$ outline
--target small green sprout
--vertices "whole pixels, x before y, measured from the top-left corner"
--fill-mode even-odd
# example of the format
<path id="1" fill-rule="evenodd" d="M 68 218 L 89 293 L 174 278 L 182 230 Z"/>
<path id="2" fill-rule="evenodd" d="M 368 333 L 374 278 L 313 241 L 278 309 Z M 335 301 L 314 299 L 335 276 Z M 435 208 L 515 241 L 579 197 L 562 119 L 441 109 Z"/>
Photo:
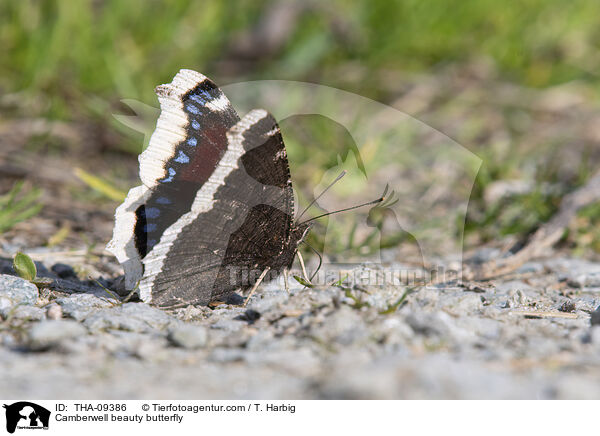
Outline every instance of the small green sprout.
<path id="1" fill-rule="evenodd" d="M 26 280 L 31 281 L 35 281 L 37 274 L 37 270 L 35 264 L 31 258 L 27 255 L 23 253 L 19 252 L 14 256 L 13 265 L 14 269 L 20 277 Z"/>

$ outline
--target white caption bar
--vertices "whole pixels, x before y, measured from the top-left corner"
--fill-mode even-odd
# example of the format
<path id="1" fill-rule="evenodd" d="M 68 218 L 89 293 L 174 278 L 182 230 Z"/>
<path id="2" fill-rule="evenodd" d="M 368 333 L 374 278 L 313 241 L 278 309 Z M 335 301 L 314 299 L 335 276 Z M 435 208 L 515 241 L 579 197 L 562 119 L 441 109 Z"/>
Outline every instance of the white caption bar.
<path id="1" fill-rule="evenodd" d="M 262 400 L 232 401 L 193 400 L 187 401 L 124 400 L 108 401 L 82 400 L 57 401 L 44 400 L 0 400 L 4 407 L 4 413 L 0 414 L 0 434 L 13 434 L 21 436 L 38 433 L 32 431 L 44 429 L 43 435 L 117 435 L 133 432 L 146 435 L 163 434 L 217 434 L 270 435 L 355 434 L 380 435 L 401 433 L 416 434 L 504 435 L 508 433 L 525 434 L 575 434 L 591 430 L 595 424 L 590 420 L 572 418 L 576 416 L 594 416 L 600 404 L 596 401 L 581 402 L 501 401 L 266 401 Z"/>

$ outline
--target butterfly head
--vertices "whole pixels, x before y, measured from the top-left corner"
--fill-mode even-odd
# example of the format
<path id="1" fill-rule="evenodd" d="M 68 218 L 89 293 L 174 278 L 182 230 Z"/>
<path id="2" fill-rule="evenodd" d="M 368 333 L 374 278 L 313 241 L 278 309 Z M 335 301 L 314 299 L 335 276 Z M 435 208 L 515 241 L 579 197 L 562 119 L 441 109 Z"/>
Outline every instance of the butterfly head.
<path id="1" fill-rule="evenodd" d="M 296 246 L 305 240 L 312 227 L 312 223 L 306 222 L 302 223 L 297 223 L 292 230 L 292 235 L 291 240 L 295 242 Z"/>
<path id="2" fill-rule="evenodd" d="M 389 188 L 386 185 L 386 189 L 382 198 L 382 201 L 370 209 L 367 219 L 367 226 L 381 228 L 385 219 L 390 216 L 394 217 L 395 213 L 392 208 L 399 201 L 398 197 L 393 189 L 388 196 L 385 196 Z"/>

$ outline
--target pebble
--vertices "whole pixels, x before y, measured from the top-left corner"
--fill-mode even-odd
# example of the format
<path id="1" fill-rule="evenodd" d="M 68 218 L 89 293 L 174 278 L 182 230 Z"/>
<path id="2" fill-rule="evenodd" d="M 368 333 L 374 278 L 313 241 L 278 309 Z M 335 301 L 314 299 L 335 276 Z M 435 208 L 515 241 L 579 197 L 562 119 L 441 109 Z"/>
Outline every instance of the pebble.
<path id="1" fill-rule="evenodd" d="M 391 398 L 600 398 L 600 377 L 588 369 L 600 366 L 600 294 L 589 286 L 575 290 L 558 281 L 559 274 L 571 274 L 565 266 L 577 267 L 577 275 L 594 273 L 598 264 L 575 261 L 549 263 L 543 260 L 541 274 L 529 274 L 525 280 L 499 278 L 479 287 L 458 288 L 443 286 L 416 289 L 395 312 L 385 310 L 403 294 L 405 287 L 369 287 L 351 292 L 364 302 L 359 306 L 339 288 L 322 286 L 310 289 L 293 289 L 289 295 L 274 285 L 258 291 L 247 308 L 231 305 L 164 310 L 142 303 L 125 303 L 88 294 L 61 296 L 42 309 L 30 304 L 13 307 L 13 300 L 0 291 L 0 307 L 14 308 L 15 316 L 0 329 L 0 387 L 13 396 L 50 397 L 61 393 L 78 397 L 112 397 L 253 398 Z M 518 315 L 520 311 L 545 313 L 539 317 Z M 52 350 L 48 353 L 22 353 L 27 348 L 37 351 Z M 540 271 L 538 263 L 523 271 Z M 582 392 L 568 388 L 570 382 Z"/>
<path id="2" fill-rule="evenodd" d="M 567 283 L 572 286 L 578 288 L 590 287 L 591 288 L 596 287 L 600 287 L 600 272 L 591 272 L 586 274 L 582 274 L 568 278 Z"/>
<path id="3" fill-rule="evenodd" d="M 278 290 L 274 290 L 265 292 L 260 295 L 255 295 L 250 301 L 249 308 L 258 312 L 264 313 L 273 310 L 275 310 L 283 304 L 289 299 L 288 294 L 284 291 Z"/>
<path id="4" fill-rule="evenodd" d="M 223 330 L 227 332 L 234 332 L 238 331 L 244 327 L 245 323 L 239 320 L 221 319 L 211 325 L 211 328 L 216 329 Z"/>
<path id="5" fill-rule="evenodd" d="M 523 265 L 519 268 L 516 271 L 517 274 L 540 273 L 544 272 L 544 266 L 542 263 L 536 262 L 528 262 Z"/>
<path id="6" fill-rule="evenodd" d="M 23 305 L 17 305 L 19 306 L 14 306 L 9 309 L 0 310 L 0 314 L 5 319 L 9 318 L 30 321 L 38 321 L 42 320 L 46 318 L 46 314 L 44 310 L 40 308 L 35 306 Z"/>
<path id="7" fill-rule="evenodd" d="M 171 325 L 179 323 L 180 321 L 172 317 L 165 312 L 157 308 L 152 307 L 144 303 L 124 303 L 126 304 L 105 309 L 98 310 L 87 316 L 84 321 L 84 325 L 91 331 L 110 330 L 122 330 L 136 332 L 162 332 Z"/>
<path id="8" fill-rule="evenodd" d="M 59 298 L 55 301 L 61 308 L 64 315 L 79 321 L 83 320 L 89 315 L 102 308 L 109 308 L 113 306 L 112 302 L 116 303 L 116 300 L 111 300 L 103 299 L 91 294 L 74 294 L 68 297 Z"/>
<path id="9" fill-rule="evenodd" d="M 7 297 L 1 296 L 0 297 L 0 315 L 5 318 L 7 317 L 13 307 L 13 301 Z"/>
<path id="10" fill-rule="evenodd" d="M 600 325 L 592 325 L 592 326 L 586 333 L 583 337 L 583 342 L 585 343 L 589 343 L 593 344 L 596 348 L 600 347 Z"/>
<path id="11" fill-rule="evenodd" d="M 58 345 L 63 341 L 86 335 L 87 331 L 80 323 L 70 320 L 47 320 L 34 325 L 29 332 L 29 346 L 35 350 L 41 350 L 53 347 Z"/>
<path id="12" fill-rule="evenodd" d="M 427 338 L 433 338 L 461 346 L 466 345 L 475 341 L 477 337 L 472 325 L 463 327 L 457 320 L 444 311 L 429 313 L 417 313 L 411 314 L 406 317 L 406 321 L 416 334 L 421 335 Z"/>
<path id="13" fill-rule="evenodd" d="M 323 319 L 322 325 L 313 326 L 311 330 L 313 337 L 324 343 L 328 343 L 332 342 L 343 345 L 349 345 L 363 340 L 367 338 L 369 333 L 366 324 L 360 315 L 360 311 L 347 306 L 342 306 L 336 311 L 330 314 Z"/>
<path id="14" fill-rule="evenodd" d="M 188 349 L 195 349 L 204 347 L 207 343 L 208 339 L 208 332 L 206 328 L 202 326 L 187 324 L 180 325 L 173 328 L 169 331 L 168 340 L 174 345 Z"/>
<path id="15" fill-rule="evenodd" d="M 245 321 L 249 324 L 253 324 L 258 320 L 261 318 L 261 313 L 256 310 L 252 309 L 248 309 L 241 315 L 240 315 L 234 319 L 238 320 Z"/>
<path id="16" fill-rule="evenodd" d="M 73 278 L 77 278 L 77 276 L 74 270 L 71 266 L 65 264 L 59 263 L 52 265 L 51 271 L 55 273 L 58 277 L 64 279 Z"/>
<path id="17" fill-rule="evenodd" d="M 39 296 L 38 288 L 32 283 L 19 277 L 1 274 L 0 277 L 0 297 L 4 300 L 0 303 L 0 307 L 4 307 L 18 305 L 35 305 Z"/>
<path id="18" fill-rule="evenodd" d="M 47 307 L 46 312 L 47 319 L 56 320 L 62 319 L 63 313 L 61 306 L 57 304 L 51 304 Z"/>
<path id="19" fill-rule="evenodd" d="M 563 302 L 562 304 L 559 308 L 559 311 L 568 313 L 573 312 L 576 310 L 576 306 L 574 302 L 570 300 Z"/>
<path id="20" fill-rule="evenodd" d="M 591 326 L 600 325 L 600 307 L 599 305 L 591 315 Z"/>

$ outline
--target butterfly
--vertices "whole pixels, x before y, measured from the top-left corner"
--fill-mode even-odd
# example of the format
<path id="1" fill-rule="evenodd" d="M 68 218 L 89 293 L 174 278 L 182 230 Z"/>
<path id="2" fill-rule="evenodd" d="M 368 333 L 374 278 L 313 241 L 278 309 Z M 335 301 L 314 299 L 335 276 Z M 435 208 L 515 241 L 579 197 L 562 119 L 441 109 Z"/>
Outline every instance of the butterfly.
<path id="1" fill-rule="evenodd" d="M 137 286 L 141 300 L 158 306 L 205 305 L 215 301 L 225 301 L 237 291 L 250 289 L 260 279 L 273 279 L 292 265 L 300 243 L 306 237 L 311 224 L 294 222 L 295 210 L 292 183 L 287 155 L 280 129 L 274 117 L 264 110 L 255 108 L 241 119 L 223 92 L 209 79 L 200 73 L 185 69 L 179 71 L 171 83 L 156 87 L 161 112 L 147 148 L 139 157 L 139 174 L 142 184 L 130 190 L 124 202 L 116 209 L 113 236 L 107 247 L 124 267 L 126 288 L 133 289 Z"/>

